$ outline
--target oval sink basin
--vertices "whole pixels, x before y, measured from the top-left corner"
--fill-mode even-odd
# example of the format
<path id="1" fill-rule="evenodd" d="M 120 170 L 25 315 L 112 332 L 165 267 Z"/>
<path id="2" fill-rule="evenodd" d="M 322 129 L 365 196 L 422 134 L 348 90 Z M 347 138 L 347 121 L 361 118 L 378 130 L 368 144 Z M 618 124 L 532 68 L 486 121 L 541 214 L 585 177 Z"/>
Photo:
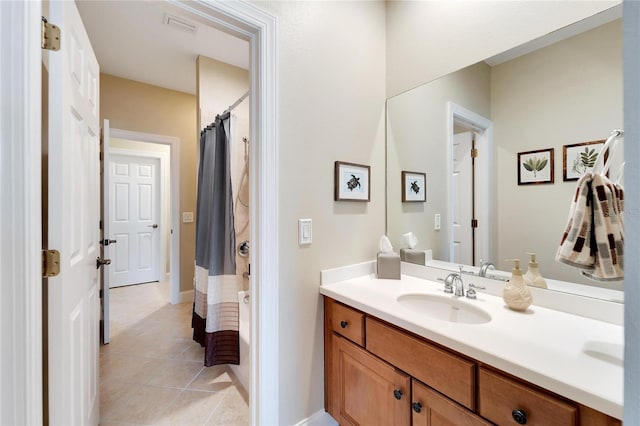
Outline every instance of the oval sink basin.
<path id="1" fill-rule="evenodd" d="M 487 312 L 480 308 L 464 302 L 452 297 L 426 294 L 405 294 L 398 296 L 397 300 L 400 304 L 405 307 L 420 314 L 426 315 L 435 319 L 457 323 L 474 324 L 481 324 L 491 322 L 491 315 Z"/>

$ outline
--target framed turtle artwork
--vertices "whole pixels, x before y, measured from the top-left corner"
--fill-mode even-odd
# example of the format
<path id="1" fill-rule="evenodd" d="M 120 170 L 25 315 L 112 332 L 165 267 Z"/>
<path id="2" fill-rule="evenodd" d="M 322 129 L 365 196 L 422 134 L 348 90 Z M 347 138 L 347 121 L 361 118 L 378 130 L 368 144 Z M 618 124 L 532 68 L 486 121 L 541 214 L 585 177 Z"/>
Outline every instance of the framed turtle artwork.
<path id="1" fill-rule="evenodd" d="M 402 190 L 402 202 L 426 202 L 426 173 L 403 171 L 401 172 Z"/>
<path id="2" fill-rule="evenodd" d="M 351 163 L 346 162 L 336 161 L 334 173 L 334 201 L 370 201 L 370 166 Z"/>

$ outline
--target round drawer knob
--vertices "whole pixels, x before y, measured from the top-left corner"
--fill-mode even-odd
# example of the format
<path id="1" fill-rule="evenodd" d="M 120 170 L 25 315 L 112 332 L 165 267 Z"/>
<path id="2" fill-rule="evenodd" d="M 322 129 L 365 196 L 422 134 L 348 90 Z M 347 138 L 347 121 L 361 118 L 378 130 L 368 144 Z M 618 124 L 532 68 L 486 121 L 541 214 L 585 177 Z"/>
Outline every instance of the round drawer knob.
<path id="1" fill-rule="evenodd" d="M 345 322 L 344 320 L 340 322 L 341 329 L 342 327 L 343 329 L 347 327 L 348 324 L 346 320 Z"/>
<path id="2" fill-rule="evenodd" d="M 513 410 L 512 412 L 512 416 L 515 421 L 519 424 L 526 424 L 527 422 L 527 417 L 525 412 L 521 410 Z"/>
<path id="3" fill-rule="evenodd" d="M 404 393 L 400 390 L 394 390 L 393 394 L 396 399 L 399 400 L 402 398 L 403 394 Z"/>
<path id="4" fill-rule="evenodd" d="M 420 413 L 422 409 L 422 407 L 421 403 L 417 402 L 415 402 L 412 404 L 412 408 L 416 413 Z"/>

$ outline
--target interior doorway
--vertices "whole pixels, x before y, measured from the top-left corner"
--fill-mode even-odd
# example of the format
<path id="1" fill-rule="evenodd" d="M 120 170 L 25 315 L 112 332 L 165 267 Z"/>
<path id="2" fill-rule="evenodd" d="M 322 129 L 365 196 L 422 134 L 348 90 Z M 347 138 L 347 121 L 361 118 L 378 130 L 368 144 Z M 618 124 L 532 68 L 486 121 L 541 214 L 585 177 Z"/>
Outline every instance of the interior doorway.
<path id="1" fill-rule="evenodd" d="M 449 188 L 449 260 L 463 264 L 474 266 L 484 262 L 492 261 L 493 207 L 492 169 L 493 157 L 492 141 L 493 125 L 490 120 L 454 103 L 448 102 L 448 112 Z"/>
<path id="2" fill-rule="evenodd" d="M 169 280 L 169 299 L 172 304 L 181 302 L 180 283 L 180 227 L 179 214 L 180 192 L 180 138 L 169 136 L 124 130 L 110 127 L 109 120 L 103 120 L 103 183 L 102 187 L 103 257 L 114 261 L 104 272 L 102 283 L 102 313 L 101 328 L 102 344 L 110 343 L 110 289 L 122 285 L 134 284 L 131 282 L 123 283 L 117 272 L 130 267 L 125 258 L 133 245 L 128 242 L 131 238 L 141 239 L 147 244 L 152 235 L 158 239 L 156 272 L 153 281 Z M 116 209 L 117 205 L 113 205 L 113 188 L 111 176 L 116 174 L 116 164 L 111 158 L 112 152 L 121 158 L 129 158 L 128 164 L 145 157 L 157 160 L 159 170 L 158 193 L 164 195 L 156 207 L 161 212 L 155 217 L 156 221 L 141 224 L 143 232 L 132 237 L 125 236 L 118 226 L 113 227 L 112 219 L 118 219 Z M 129 174 L 130 170 L 125 163 L 121 163 L 121 175 Z M 131 216 L 131 211 L 118 213 L 124 217 Z M 142 277 L 136 274 L 134 278 L 139 281 Z M 152 174 L 152 170 L 148 170 L 142 174 Z M 124 187 L 123 191 L 128 194 L 130 190 Z"/>
<path id="3" fill-rule="evenodd" d="M 105 148 L 109 148 L 105 155 L 105 174 L 107 168 L 113 164 L 110 154 L 123 155 L 140 158 L 148 157 L 157 159 L 160 167 L 159 180 L 159 191 L 161 195 L 159 223 L 154 222 L 148 225 L 158 224 L 160 247 L 159 261 L 161 274 L 159 280 L 165 279 L 165 274 L 170 277 L 170 300 L 172 304 L 179 303 L 181 299 L 179 283 L 180 269 L 179 259 L 180 251 L 179 239 L 180 223 L 180 139 L 172 136 L 130 131 L 122 129 L 110 128 L 105 133 L 105 138 L 109 141 Z M 104 190 L 105 212 L 112 209 L 108 199 L 110 188 L 105 186 Z M 117 251 L 113 250 L 110 256 L 117 257 Z M 110 281 L 108 287 L 114 287 Z"/>

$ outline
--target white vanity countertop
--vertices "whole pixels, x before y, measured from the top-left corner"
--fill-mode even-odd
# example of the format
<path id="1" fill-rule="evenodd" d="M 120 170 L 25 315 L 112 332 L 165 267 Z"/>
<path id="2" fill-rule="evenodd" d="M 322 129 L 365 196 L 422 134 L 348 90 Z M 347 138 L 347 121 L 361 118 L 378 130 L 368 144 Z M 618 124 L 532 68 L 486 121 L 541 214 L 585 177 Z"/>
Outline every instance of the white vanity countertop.
<path id="1" fill-rule="evenodd" d="M 402 306 L 396 299 L 400 294 L 421 293 L 452 297 L 444 293 L 442 283 L 404 275 L 401 280 L 376 279 L 374 275 L 367 275 L 322 285 L 320 293 L 482 362 L 621 420 L 623 415 L 623 354 L 624 334 L 622 326 L 533 305 L 525 313 L 509 310 L 501 298 L 479 292 L 476 301 L 460 297 L 458 301 L 482 308 L 491 315 L 492 321 L 482 324 L 454 323 L 415 313 Z"/>

